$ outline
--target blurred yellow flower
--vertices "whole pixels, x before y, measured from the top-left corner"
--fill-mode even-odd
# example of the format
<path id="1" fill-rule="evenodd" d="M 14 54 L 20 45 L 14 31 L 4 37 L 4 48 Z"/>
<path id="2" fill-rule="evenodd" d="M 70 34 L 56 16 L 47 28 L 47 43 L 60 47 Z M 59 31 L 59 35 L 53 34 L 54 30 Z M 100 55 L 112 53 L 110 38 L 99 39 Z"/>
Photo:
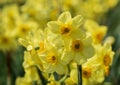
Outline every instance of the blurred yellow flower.
<path id="1" fill-rule="evenodd" d="M 20 16 L 19 9 L 17 4 L 10 4 L 12 5 L 8 5 L 4 6 L 4 7 L 2 11 L 2 16 L 1 20 L 2 18 L 3 27 L 8 30 L 11 31 L 15 30 L 15 27 L 20 18 Z"/>
<path id="2" fill-rule="evenodd" d="M 18 37 L 23 37 L 21 38 L 28 36 L 30 35 L 28 34 L 32 32 L 37 29 L 38 29 L 38 24 L 37 23 L 33 21 L 29 21 L 19 20 L 18 24 L 17 22 L 15 29 L 16 28 L 14 32 L 17 38 Z"/>
<path id="3" fill-rule="evenodd" d="M 99 26 L 98 23 L 92 20 L 88 19 L 89 20 L 86 20 L 84 24 L 84 28 L 88 30 L 91 34 L 93 39 L 93 43 L 96 44 L 100 44 L 103 40 L 105 36 L 107 31 L 107 27 L 105 26 Z"/>
<path id="4" fill-rule="evenodd" d="M 6 34 L 2 34 L 4 35 L 0 35 L 0 49 L 4 51 L 8 51 L 13 50 L 17 47 L 17 45 L 16 41 L 13 36 L 11 36 Z"/>

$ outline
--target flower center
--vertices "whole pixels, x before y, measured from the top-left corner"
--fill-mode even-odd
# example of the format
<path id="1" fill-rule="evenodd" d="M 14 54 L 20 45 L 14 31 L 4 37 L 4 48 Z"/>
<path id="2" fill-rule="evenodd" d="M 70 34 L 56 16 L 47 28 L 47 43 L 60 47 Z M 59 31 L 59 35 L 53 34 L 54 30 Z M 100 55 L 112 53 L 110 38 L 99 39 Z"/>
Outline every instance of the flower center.
<path id="1" fill-rule="evenodd" d="M 79 44 L 75 44 L 75 48 L 78 49 L 80 48 L 80 44 L 78 43 Z"/>
<path id="2" fill-rule="evenodd" d="M 103 39 L 103 33 L 101 32 L 97 33 L 96 33 L 95 37 L 98 43 L 99 42 L 100 43 Z"/>
<path id="3" fill-rule="evenodd" d="M 51 53 L 49 54 L 48 54 L 47 58 L 47 62 L 53 65 L 55 65 L 57 63 L 57 59 L 55 54 Z"/>
<path id="4" fill-rule="evenodd" d="M 61 27 L 60 32 L 62 35 L 68 35 L 69 34 L 71 30 L 70 31 L 70 27 L 66 26 L 62 26 L 64 27 Z"/>
<path id="5" fill-rule="evenodd" d="M 6 44 L 9 43 L 9 38 L 7 37 L 3 37 L 2 39 L 2 43 Z"/>
<path id="6" fill-rule="evenodd" d="M 111 59 L 109 55 L 107 54 L 106 54 L 103 59 L 103 63 L 105 66 L 109 66 L 111 62 Z"/>
<path id="7" fill-rule="evenodd" d="M 25 26 L 21 26 L 20 28 L 20 32 L 24 34 L 25 34 L 29 31 L 29 27 Z"/>
<path id="8" fill-rule="evenodd" d="M 85 78 L 89 78 L 91 75 L 91 69 L 87 67 L 85 68 L 83 68 L 82 73 L 83 77 Z"/>
<path id="9" fill-rule="evenodd" d="M 72 44 L 71 48 L 75 51 L 79 51 L 83 50 L 83 45 L 81 41 L 79 40 L 75 40 L 71 42 L 73 43 Z"/>

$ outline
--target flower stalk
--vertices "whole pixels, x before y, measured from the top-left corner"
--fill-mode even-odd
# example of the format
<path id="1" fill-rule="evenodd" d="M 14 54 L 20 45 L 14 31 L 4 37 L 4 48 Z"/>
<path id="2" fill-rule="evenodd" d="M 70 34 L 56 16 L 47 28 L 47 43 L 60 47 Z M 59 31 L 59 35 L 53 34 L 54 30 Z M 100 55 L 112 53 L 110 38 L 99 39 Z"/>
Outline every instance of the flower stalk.
<path id="1" fill-rule="evenodd" d="M 82 65 L 77 65 L 78 75 L 78 85 L 82 85 Z"/>

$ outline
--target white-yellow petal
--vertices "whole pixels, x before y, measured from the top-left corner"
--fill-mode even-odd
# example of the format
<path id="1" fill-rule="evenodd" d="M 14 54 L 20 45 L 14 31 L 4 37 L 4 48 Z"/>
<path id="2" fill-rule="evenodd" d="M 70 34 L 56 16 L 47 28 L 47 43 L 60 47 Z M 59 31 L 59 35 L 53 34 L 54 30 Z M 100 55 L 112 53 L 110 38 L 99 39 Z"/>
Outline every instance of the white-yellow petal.
<path id="1" fill-rule="evenodd" d="M 77 28 L 82 24 L 83 18 L 81 15 L 77 15 L 79 16 L 74 17 L 72 22 L 72 26 L 74 27 L 78 27 Z"/>
<path id="2" fill-rule="evenodd" d="M 71 20 L 71 16 L 70 12 L 65 12 L 63 13 L 59 16 L 58 21 L 60 21 L 64 23 L 66 23 Z"/>
<path id="3" fill-rule="evenodd" d="M 50 29 L 53 33 L 58 33 L 60 28 L 60 25 L 61 23 L 57 21 L 50 21 L 52 22 L 48 22 L 48 24 L 47 24 L 49 28 L 46 29 Z"/>

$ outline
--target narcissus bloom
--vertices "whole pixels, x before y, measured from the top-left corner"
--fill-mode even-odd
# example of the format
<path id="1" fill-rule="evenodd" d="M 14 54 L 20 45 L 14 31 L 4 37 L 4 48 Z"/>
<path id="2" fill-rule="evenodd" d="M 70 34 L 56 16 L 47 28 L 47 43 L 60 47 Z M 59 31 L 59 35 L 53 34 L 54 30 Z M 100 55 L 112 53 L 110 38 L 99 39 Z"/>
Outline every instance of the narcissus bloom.
<path id="1" fill-rule="evenodd" d="M 114 52 L 113 52 L 110 44 L 109 43 L 105 43 L 103 46 L 100 57 L 99 56 L 99 60 L 103 61 L 100 63 L 103 64 L 105 66 L 110 66 L 112 63 L 114 55 Z"/>
<path id="2" fill-rule="evenodd" d="M 98 63 L 99 63 L 104 66 L 110 66 L 112 64 L 114 53 L 112 50 L 111 45 L 108 43 L 104 43 L 103 47 L 102 45 L 101 47 L 100 45 L 95 47 L 95 48 L 97 52 L 96 51 L 97 55 L 95 57 Z M 93 56 L 93 58 L 94 58 L 94 57 Z"/>
<path id="3" fill-rule="evenodd" d="M 62 59 L 63 63 L 67 63 L 66 64 L 70 62 L 70 61 L 74 61 L 78 64 L 83 64 L 88 58 L 93 57 L 95 52 L 93 47 L 92 44 L 92 40 L 90 36 L 87 37 L 82 39 L 83 38 L 79 39 L 75 39 L 70 41 L 70 44 L 68 50 L 67 47 L 64 51 L 63 56 L 62 54 Z"/>
<path id="4" fill-rule="evenodd" d="M 43 64 L 43 68 L 44 70 L 42 71 L 49 73 L 57 72 L 58 74 L 62 74 L 67 73 L 67 65 L 63 65 L 62 62 L 61 58 L 62 52 L 62 50 L 61 49 L 57 49 L 49 44 L 48 42 L 47 45 L 45 43 L 45 51 L 43 52 L 38 53 L 39 57 L 41 60 Z"/>
<path id="5" fill-rule="evenodd" d="M 87 62 L 83 65 L 82 72 L 83 81 L 83 85 L 89 85 L 87 84 L 92 85 L 99 84 L 103 82 L 104 78 L 104 70 L 100 64 L 93 64 L 91 63 L 93 62 L 89 61 Z"/>
<path id="6" fill-rule="evenodd" d="M 0 50 L 7 51 L 14 50 L 17 46 L 16 41 L 13 36 L 11 36 L 5 33 L 5 34 L 0 35 Z M 13 47 L 13 45 L 14 45 L 14 46 Z"/>
<path id="7" fill-rule="evenodd" d="M 18 41 L 20 44 L 27 48 L 28 52 L 29 51 L 36 48 L 40 48 L 40 46 L 41 46 L 44 39 L 44 35 L 42 30 L 40 29 L 34 29 L 30 31 L 29 35 L 27 35 L 27 36 L 23 38 L 19 38 Z"/>
<path id="8" fill-rule="evenodd" d="M 72 18 L 70 13 L 69 12 L 66 12 L 62 13 L 59 17 L 57 21 L 52 21 L 47 23 L 49 24 L 47 24 L 49 29 L 54 33 L 60 35 L 58 36 L 62 37 L 65 43 L 68 41 L 70 41 L 70 39 L 79 38 L 84 38 L 86 36 L 85 31 L 81 28 L 80 27 L 80 26 L 82 22 L 82 16 L 81 15 L 75 16 L 77 17 Z"/>
<path id="9" fill-rule="evenodd" d="M 104 46 L 100 45 L 96 45 L 95 48 L 96 52 L 95 56 L 89 59 L 89 60 L 93 62 L 93 64 L 97 64 L 96 63 L 101 65 L 104 70 L 104 73 L 106 77 L 109 73 L 109 68 L 111 65 L 113 60 L 114 54 L 114 53 L 111 48 L 111 44 L 110 44 L 107 42 L 102 45 Z"/>
<path id="10" fill-rule="evenodd" d="M 28 36 L 29 33 L 38 28 L 38 24 L 36 22 L 32 21 L 23 21 L 22 19 L 20 20 L 19 21 L 16 25 L 15 28 L 16 28 L 14 32 L 16 35 L 16 36 L 20 37 L 24 37 Z"/>
<path id="11" fill-rule="evenodd" d="M 93 39 L 93 43 L 96 44 L 100 44 L 103 40 L 105 36 L 107 31 L 107 27 L 105 26 L 99 26 L 98 23 L 92 20 L 88 19 L 89 20 L 86 20 L 84 24 L 84 28 L 88 30 L 91 34 Z"/>

